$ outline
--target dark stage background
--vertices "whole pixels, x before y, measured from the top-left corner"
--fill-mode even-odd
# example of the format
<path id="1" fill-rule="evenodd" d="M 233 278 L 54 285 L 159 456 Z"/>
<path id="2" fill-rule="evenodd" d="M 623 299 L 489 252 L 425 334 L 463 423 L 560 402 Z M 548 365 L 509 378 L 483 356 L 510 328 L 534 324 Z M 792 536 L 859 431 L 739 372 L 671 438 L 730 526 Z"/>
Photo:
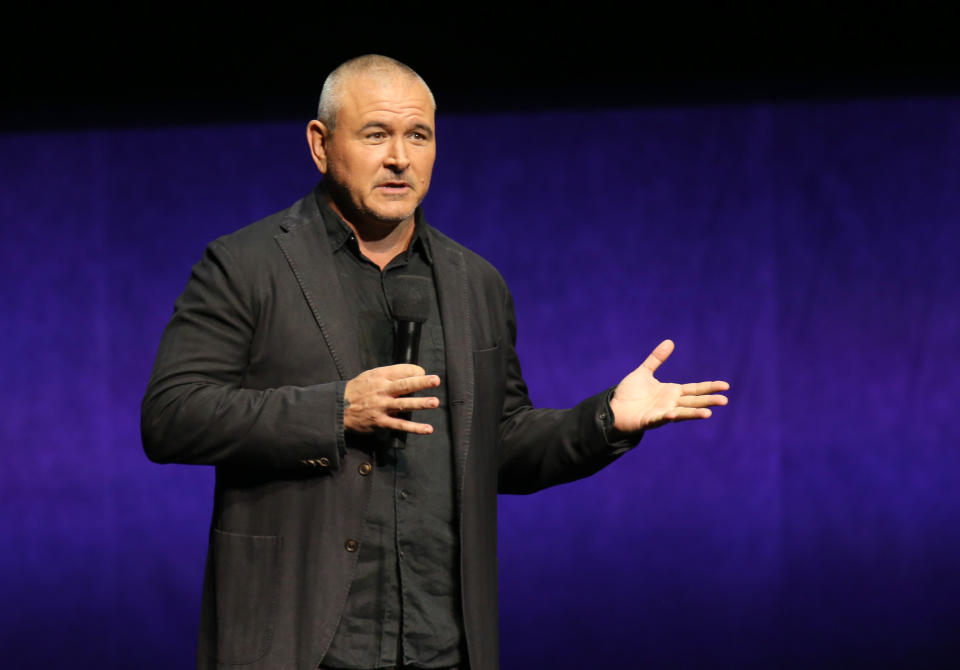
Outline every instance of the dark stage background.
<path id="1" fill-rule="evenodd" d="M 518 347 L 535 403 L 562 407 L 616 382 L 666 336 L 679 345 L 659 376 L 667 380 L 730 379 L 732 403 L 706 422 L 669 426 L 647 435 L 638 448 L 592 479 L 501 503 L 500 561 L 504 668 L 930 666 L 959 653 L 960 459 L 955 405 L 958 340 L 960 101 L 918 100 L 734 105 L 439 117 L 439 164 L 426 208 L 430 221 L 498 265 L 515 294 L 520 330 Z M 180 668 L 192 663 L 212 485 L 209 468 L 151 465 L 139 446 L 138 407 L 159 335 L 206 241 L 289 204 L 315 182 L 298 123 L 274 123 L 9 134 L 0 137 L 3 302 L 3 612 L 0 616 L 5 667 Z"/>
<path id="2" fill-rule="evenodd" d="M 881 26 L 849 11 L 822 21 L 832 39 L 826 45 L 790 16 L 756 31 L 706 21 L 696 29 L 652 14 L 636 36 L 634 23 L 577 26 L 576 34 L 612 35 L 637 58 L 623 59 L 566 37 L 541 50 L 523 25 L 498 41 L 454 18 L 433 26 L 436 40 L 415 49 L 404 38 L 422 28 L 416 18 L 397 19 L 365 42 L 319 33 L 333 47 L 320 49 L 308 21 L 261 43 L 242 42 L 231 32 L 129 30 L 112 43 L 53 19 L 30 49 L 11 49 L 0 124 L 0 282 L 2 297 L 0 521 L 5 533 L 0 554 L 0 668 L 184 669 L 193 663 L 213 480 L 210 468 L 150 464 L 139 445 L 139 404 L 163 326 L 206 242 L 288 205 L 314 185 L 302 131 L 324 71 L 365 50 L 391 53 L 422 71 L 439 95 L 438 163 L 425 209 L 432 224 L 491 260 L 513 289 L 519 324 L 518 348 L 535 404 L 565 407 L 616 382 L 668 336 L 678 347 L 658 376 L 667 381 L 729 379 L 731 404 L 708 421 L 668 426 L 647 435 L 637 449 L 592 478 L 527 497 L 501 497 L 500 552 L 502 668 L 691 668 L 954 667 L 960 657 L 960 435 L 955 401 L 960 370 L 960 100 L 943 39 L 898 40 L 901 18 L 889 15 Z M 61 55 L 48 47 L 75 34 L 75 48 Z M 855 56 L 835 58 L 840 43 L 856 45 Z M 517 59 L 518 43 L 538 58 Z"/>

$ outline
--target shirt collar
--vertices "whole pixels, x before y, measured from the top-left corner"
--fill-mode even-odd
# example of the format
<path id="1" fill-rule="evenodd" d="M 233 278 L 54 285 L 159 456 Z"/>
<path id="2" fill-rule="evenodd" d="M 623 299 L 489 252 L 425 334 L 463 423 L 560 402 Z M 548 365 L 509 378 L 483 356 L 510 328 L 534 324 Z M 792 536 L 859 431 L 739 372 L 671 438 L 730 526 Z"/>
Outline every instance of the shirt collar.
<path id="1" fill-rule="evenodd" d="M 316 190 L 316 199 L 332 250 L 335 254 L 349 241 L 355 237 L 353 231 L 346 223 L 332 208 L 329 203 L 326 191 L 323 187 L 322 182 Z M 433 265 L 433 257 L 426 223 L 421 206 L 415 210 L 414 231 L 408 250 L 412 249 L 421 253 L 428 264 Z M 353 245 L 357 245 L 354 240 Z"/>

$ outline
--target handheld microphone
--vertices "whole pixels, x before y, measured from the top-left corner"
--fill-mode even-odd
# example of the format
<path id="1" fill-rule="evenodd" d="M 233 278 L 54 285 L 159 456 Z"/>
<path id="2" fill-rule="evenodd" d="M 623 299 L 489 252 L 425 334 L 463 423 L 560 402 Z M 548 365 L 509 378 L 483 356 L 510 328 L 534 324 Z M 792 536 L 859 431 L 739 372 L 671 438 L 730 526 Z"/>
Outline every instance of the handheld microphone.
<path id="1" fill-rule="evenodd" d="M 392 288 L 391 311 L 394 321 L 394 340 L 393 357 L 394 363 L 413 364 L 418 363 L 420 337 L 423 323 L 427 320 L 430 310 L 431 278 L 409 275 L 397 276 Z M 404 448 L 407 432 L 394 431 L 393 444 L 394 448 Z M 410 420 L 410 411 L 399 414 L 400 418 Z"/>

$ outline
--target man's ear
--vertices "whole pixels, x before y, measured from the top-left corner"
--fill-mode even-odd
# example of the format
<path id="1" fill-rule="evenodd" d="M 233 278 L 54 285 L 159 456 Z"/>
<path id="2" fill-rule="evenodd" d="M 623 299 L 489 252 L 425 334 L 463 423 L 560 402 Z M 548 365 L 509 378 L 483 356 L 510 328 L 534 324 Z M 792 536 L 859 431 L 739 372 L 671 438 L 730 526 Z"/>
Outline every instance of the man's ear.
<path id="1" fill-rule="evenodd" d="M 330 133 L 326 125 L 320 121 L 316 120 L 312 120 L 308 123 L 306 131 L 308 144 L 312 157 L 317 168 L 321 174 L 325 174 L 327 170 L 327 146 L 329 141 Z"/>

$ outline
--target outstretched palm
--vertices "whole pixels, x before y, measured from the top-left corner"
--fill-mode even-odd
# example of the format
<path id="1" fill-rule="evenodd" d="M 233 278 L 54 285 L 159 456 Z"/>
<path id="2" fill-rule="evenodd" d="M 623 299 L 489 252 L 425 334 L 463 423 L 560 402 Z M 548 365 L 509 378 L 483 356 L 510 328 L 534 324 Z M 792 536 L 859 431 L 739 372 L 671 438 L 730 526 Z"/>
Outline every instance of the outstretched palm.
<path id="1" fill-rule="evenodd" d="M 611 402 L 614 418 L 614 427 L 622 433 L 631 433 L 661 426 L 668 422 L 707 418 L 711 415 L 710 406 L 726 405 L 727 398 L 717 392 L 729 390 L 729 383 L 722 381 L 713 381 L 683 384 L 661 382 L 654 377 L 654 372 L 674 351 L 674 343 L 670 340 L 662 341 L 640 366 L 624 378 L 617 387 Z"/>

